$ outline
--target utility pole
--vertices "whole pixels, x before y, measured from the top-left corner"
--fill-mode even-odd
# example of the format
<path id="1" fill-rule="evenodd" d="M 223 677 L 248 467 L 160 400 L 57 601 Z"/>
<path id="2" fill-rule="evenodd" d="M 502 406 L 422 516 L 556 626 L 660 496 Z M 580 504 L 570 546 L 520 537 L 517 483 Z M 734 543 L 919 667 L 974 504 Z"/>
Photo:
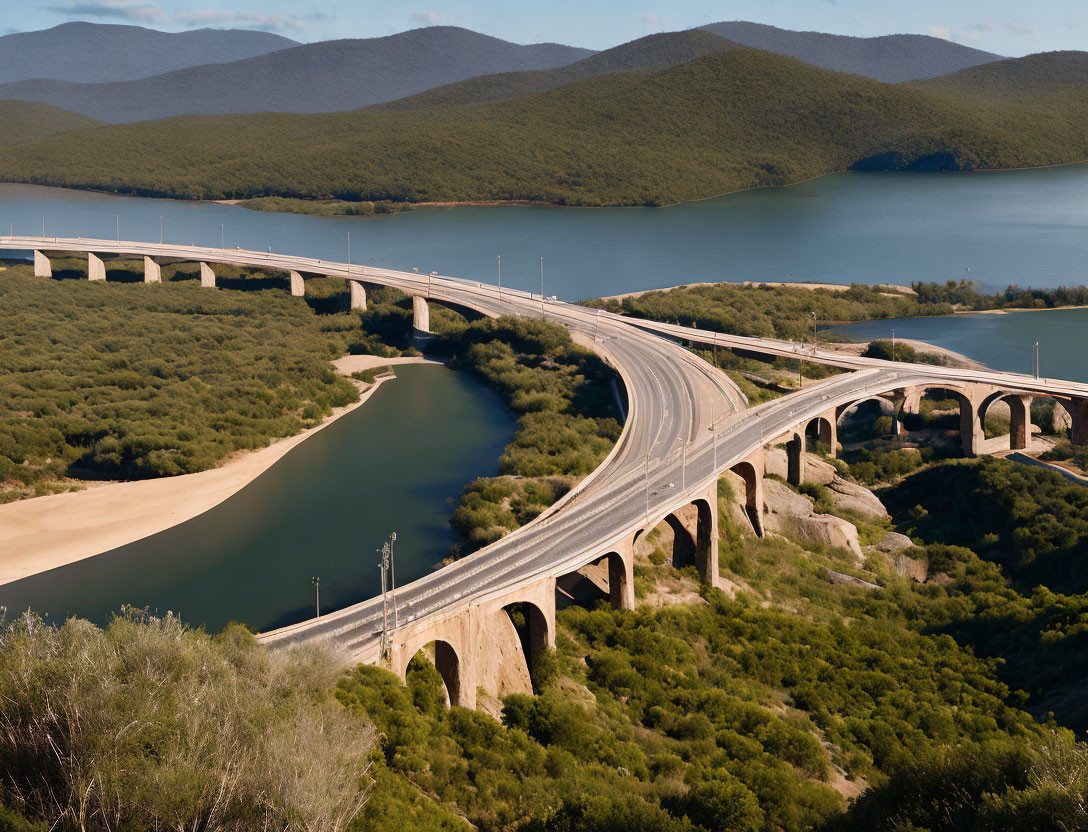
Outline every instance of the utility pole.
<path id="1" fill-rule="evenodd" d="M 397 538 L 395 531 L 390 534 L 389 551 L 390 573 L 391 592 L 394 615 L 394 628 L 399 627 L 399 615 L 398 606 L 395 593 L 396 592 L 395 575 L 395 562 L 393 552 L 393 544 Z"/>
<path id="2" fill-rule="evenodd" d="M 388 549 L 389 545 L 387 540 L 380 551 L 382 555 L 379 565 L 382 591 L 382 613 L 383 619 L 381 645 L 381 653 L 384 658 L 388 655 L 388 611 L 386 590 L 387 588 L 386 573 L 388 562 Z"/>
<path id="3" fill-rule="evenodd" d="M 501 255 L 497 255 L 498 286 L 498 297 L 501 302 Z"/>
<path id="4" fill-rule="evenodd" d="M 319 590 L 320 578 L 316 576 L 312 578 L 312 584 L 315 589 L 315 607 L 316 617 L 320 617 L 320 599 Z"/>
<path id="5" fill-rule="evenodd" d="M 1033 374 L 1036 379 L 1038 379 L 1040 375 L 1040 357 L 1039 348 L 1040 346 L 1038 341 L 1036 341 L 1033 346 Z"/>

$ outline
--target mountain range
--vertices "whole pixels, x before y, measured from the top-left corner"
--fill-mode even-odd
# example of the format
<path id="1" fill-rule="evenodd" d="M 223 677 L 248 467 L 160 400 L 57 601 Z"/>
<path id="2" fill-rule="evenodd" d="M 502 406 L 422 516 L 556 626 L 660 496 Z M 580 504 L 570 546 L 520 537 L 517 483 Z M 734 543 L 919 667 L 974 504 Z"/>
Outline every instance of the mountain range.
<path id="1" fill-rule="evenodd" d="M 636 56 L 699 56 L 670 66 L 593 74 L 548 90 L 554 70 L 522 83 L 529 93 L 493 100 L 399 108 L 375 107 L 340 113 L 201 116 L 133 124 L 90 127 L 0 150 L 0 180 L 76 186 L 136 194 L 212 199 L 275 196 L 418 202 L 521 200 L 577 205 L 658 205 L 711 196 L 743 188 L 786 184 L 845 169 L 963 170 L 1048 165 L 1088 159 L 1088 84 L 1069 82 L 1088 71 L 1088 53 L 1058 53 L 990 63 L 937 79 L 895 85 L 819 68 L 792 58 L 709 39 L 705 32 L 687 31 L 640 40 L 594 57 L 600 62 L 637 63 Z"/>
<path id="2" fill-rule="evenodd" d="M 741 21 L 715 23 L 701 27 L 731 41 L 753 48 L 794 57 L 815 66 L 864 76 L 888 83 L 893 83 L 941 76 L 974 66 L 1000 60 L 1001 56 L 932 36 L 904 34 L 865 38 L 814 32 L 791 31 L 767 25 Z"/>
<path id="3" fill-rule="evenodd" d="M 41 31 L 11 34 L 0 37 L 0 83 L 37 79 L 54 79 L 84 83 L 97 83 L 133 80 L 199 65 L 231 62 L 294 46 L 296 42 L 280 35 L 260 31 L 203 29 L 174 33 L 168 33 L 136 26 L 72 22 Z"/>
<path id="4" fill-rule="evenodd" d="M 308 113 L 346 111 L 437 90 L 398 107 L 491 100 L 548 89 L 603 72 L 661 68 L 737 44 L 794 57 L 813 65 L 892 82 L 934 77 L 1000 59 L 995 55 L 932 37 L 913 35 L 859 38 L 811 32 L 794 32 L 754 23 L 720 22 L 701 29 L 721 39 L 686 43 L 691 52 L 670 55 L 647 46 L 624 54 L 610 48 L 599 57 L 590 50 L 556 44 L 519 45 L 456 27 L 430 27 L 379 38 L 338 40 L 304 44 L 261 32 L 200 30 L 172 35 L 132 26 L 73 23 L 45 31 L 0 37 L 0 99 L 43 102 L 100 120 L 117 123 L 159 119 L 178 115 L 252 113 L 269 111 Z M 458 89 L 435 89 L 476 78 Z M 540 70 L 557 70 L 547 76 L 530 74 Z"/>
<path id="5" fill-rule="evenodd" d="M 336 40 L 296 46 L 225 64 L 206 64 L 138 80 L 90 84 L 51 80 L 30 80 L 0 85 L 0 100 L 39 101 L 108 122 L 144 121 L 181 115 L 277 112 L 310 113 L 344 111 L 388 101 L 475 76 L 518 70 L 542 70 L 567 64 L 593 53 L 589 50 L 555 44 L 519 45 L 456 27 L 427 27 L 381 38 Z"/>

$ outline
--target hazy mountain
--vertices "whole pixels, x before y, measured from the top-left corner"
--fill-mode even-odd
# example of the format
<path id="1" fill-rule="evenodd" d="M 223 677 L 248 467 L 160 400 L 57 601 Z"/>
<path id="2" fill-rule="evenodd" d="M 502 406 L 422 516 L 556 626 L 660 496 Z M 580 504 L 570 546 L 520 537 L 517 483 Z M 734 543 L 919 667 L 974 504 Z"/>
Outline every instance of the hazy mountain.
<path id="1" fill-rule="evenodd" d="M 734 21 L 716 23 L 701 27 L 722 37 L 750 47 L 793 57 L 816 66 L 843 72 L 856 74 L 891 83 L 941 76 L 974 66 L 1003 59 L 1000 56 L 935 37 L 920 35 L 897 35 L 863 38 L 813 32 L 799 32 L 751 22 Z"/>
<path id="2" fill-rule="evenodd" d="M 137 79 L 204 64 L 231 62 L 298 45 L 296 41 L 274 34 L 256 31 L 203 29 L 178 33 L 167 33 L 135 26 L 72 22 L 46 30 L 0 36 L 0 83 L 34 79 L 56 79 L 84 83 L 124 81 Z"/>
<path id="3" fill-rule="evenodd" d="M 303 45 L 231 63 L 199 66 L 141 80 L 106 84 L 78 84 L 56 81 L 26 81 L 0 85 L 0 99 L 42 101 L 109 122 L 132 122 L 180 115 L 276 112 L 315 113 L 349 110 L 410 95 L 430 88 L 479 75 L 516 70 L 551 69 L 593 54 L 588 50 L 555 44 L 518 45 L 457 27 L 428 27 L 381 38 L 336 40 Z"/>
<path id="4" fill-rule="evenodd" d="M 1003 60 L 968 69 L 952 74 L 918 83 L 922 87 L 932 89 L 943 89 L 979 93 L 1008 93 L 1027 92 L 1065 85 L 1088 85 L 1088 51 L 1057 51 L 1030 55 L 1022 58 Z"/>
<path id="5" fill-rule="evenodd" d="M 382 109 L 394 109 L 461 104 L 509 98 L 552 89 L 598 74 L 621 71 L 661 69 L 683 63 L 706 55 L 741 47 L 736 44 L 704 30 L 690 30 L 681 32 L 655 34 L 594 54 L 587 58 L 556 69 L 496 74 L 477 77 L 429 90 L 422 93 L 382 105 Z"/>
<path id="6" fill-rule="evenodd" d="M 84 127 L 92 126 L 101 123 L 90 118 L 49 105 L 33 102 L 11 101 L 0 101 L 0 146 L 7 146 L 35 140 Z"/>
<path id="7" fill-rule="evenodd" d="M 937 84 L 889 84 L 824 69 L 764 51 L 738 47 L 663 69 L 600 74 L 551 90 L 489 102 L 395 110 L 376 108 L 317 115 L 268 114 L 188 117 L 166 121 L 93 127 L 0 151 L 0 181 L 26 181 L 187 198 L 241 198 L 268 195 L 369 200 L 436 201 L 524 200 L 583 205 L 662 204 L 707 197 L 744 188 L 786 184 L 849 168 L 924 170 L 995 169 L 1056 164 L 1088 158 L 1088 84 L 1063 84 L 1032 92 L 995 95 L 931 88 Z"/>

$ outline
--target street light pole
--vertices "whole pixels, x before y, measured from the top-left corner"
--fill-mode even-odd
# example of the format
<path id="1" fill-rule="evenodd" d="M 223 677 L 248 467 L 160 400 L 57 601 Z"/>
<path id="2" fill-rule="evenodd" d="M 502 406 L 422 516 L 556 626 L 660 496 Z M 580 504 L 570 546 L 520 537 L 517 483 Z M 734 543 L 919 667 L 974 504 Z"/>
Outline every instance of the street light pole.
<path id="1" fill-rule="evenodd" d="M 813 353 L 815 354 L 818 347 L 817 320 L 817 313 L 812 310 L 811 315 L 813 322 Z"/>
<path id="2" fill-rule="evenodd" d="M 222 224 L 220 225 L 221 237 L 221 249 L 225 249 L 224 236 L 224 225 Z"/>
<path id="3" fill-rule="evenodd" d="M 395 562 L 393 552 L 393 544 L 397 538 L 395 530 L 390 536 L 389 553 L 391 592 L 394 615 L 394 627 L 399 627 L 399 612 L 395 592 L 396 592 L 395 577 Z"/>
<path id="4" fill-rule="evenodd" d="M 541 296 L 542 301 L 544 297 L 544 259 L 542 255 L 540 258 L 540 274 Z"/>
<path id="5" fill-rule="evenodd" d="M 164 240 L 163 225 L 163 216 L 160 215 L 160 244 L 163 244 Z"/>
<path id="6" fill-rule="evenodd" d="M 116 241 L 119 242 L 119 215 L 115 215 L 116 231 Z"/>
<path id="7" fill-rule="evenodd" d="M 320 578 L 316 576 L 312 578 L 312 584 L 315 589 L 315 607 L 316 617 L 320 617 L 320 599 L 319 590 Z"/>
<path id="8" fill-rule="evenodd" d="M 1039 343 L 1037 340 L 1033 346 L 1033 373 L 1035 378 L 1038 379 L 1040 375 Z"/>
<path id="9" fill-rule="evenodd" d="M 497 262 L 498 284 L 498 297 L 501 302 L 501 255 L 497 255 Z"/>
<path id="10" fill-rule="evenodd" d="M 347 262 L 350 272 L 351 260 L 351 235 L 350 230 L 347 234 Z"/>
<path id="11" fill-rule="evenodd" d="M 896 349 L 895 330 L 893 327 L 891 331 L 892 351 L 892 361 L 894 362 L 896 359 Z"/>

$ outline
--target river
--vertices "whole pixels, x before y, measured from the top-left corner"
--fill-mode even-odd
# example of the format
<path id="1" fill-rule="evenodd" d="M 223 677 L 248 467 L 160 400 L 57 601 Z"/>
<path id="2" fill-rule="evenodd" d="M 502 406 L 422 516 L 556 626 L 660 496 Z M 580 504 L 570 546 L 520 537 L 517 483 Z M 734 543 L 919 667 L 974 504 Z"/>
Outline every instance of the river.
<path id="1" fill-rule="evenodd" d="M 513 436 L 515 419 L 498 395 L 470 376 L 438 365 L 403 365 L 396 368 L 398 379 L 386 383 L 364 404 L 306 440 L 242 490 L 210 511 L 168 530 L 104 554 L 0 586 L 0 604 L 13 613 L 31 607 L 58 620 L 75 613 L 100 622 L 123 604 L 178 612 L 189 622 L 217 630 L 233 619 L 264 629 L 312 616 L 316 604 L 312 577 L 320 577 L 321 608 L 327 612 L 372 596 L 380 590 L 376 550 L 391 531 L 398 533 L 394 549 L 397 582 L 402 584 L 428 573 L 447 552 L 454 539 L 448 522 L 454 501 L 471 478 L 495 474 L 500 453 Z"/>
<path id="2" fill-rule="evenodd" d="M 1040 287 L 1085 283 L 1084 239 L 1088 223 L 1088 164 L 1055 169 L 988 174 L 841 174 L 789 188 L 752 191 L 670 208 L 570 209 L 539 207 L 470 207 L 428 210 L 373 218 L 331 218 L 254 212 L 237 206 L 130 198 L 22 185 L 0 185 L 0 226 L 22 233 L 51 235 L 157 240 L 169 242 L 263 249 L 347 261 L 350 231 L 352 262 L 494 280 L 501 254 L 503 285 L 539 292 L 541 255 L 545 257 L 545 292 L 570 300 L 694 282 L 756 280 L 899 283 L 968 277 L 993 290 L 1012 284 Z M 492 473 L 515 425 L 497 397 L 474 381 L 438 367 L 407 366 L 367 404 L 305 442 L 248 487 L 212 511 L 173 529 L 101 556 L 1 587 L 0 604 L 14 611 L 31 606 L 58 618 L 73 612 L 99 620 L 122 603 L 179 611 L 189 621 L 216 629 L 231 618 L 264 628 L 303 618 L 313 609 L 312 576 L 321 576 L 322 608 L 331 609 L 368 597 L 379 589 L 375 549 L 388 531 L 397 531 L 397 577 L 402 584 L 430 569 L 449 547 L 451 502 L 470 479 Z M 997 369 L 1029 371 L 1032 342 L 1041 341 L 1043 374 L 1088 381 L 1083 355 L 1088 310 L 867 322 L 842 329 L 858 338 L 898 336 L 920 338 L 967 354 Z"/>

